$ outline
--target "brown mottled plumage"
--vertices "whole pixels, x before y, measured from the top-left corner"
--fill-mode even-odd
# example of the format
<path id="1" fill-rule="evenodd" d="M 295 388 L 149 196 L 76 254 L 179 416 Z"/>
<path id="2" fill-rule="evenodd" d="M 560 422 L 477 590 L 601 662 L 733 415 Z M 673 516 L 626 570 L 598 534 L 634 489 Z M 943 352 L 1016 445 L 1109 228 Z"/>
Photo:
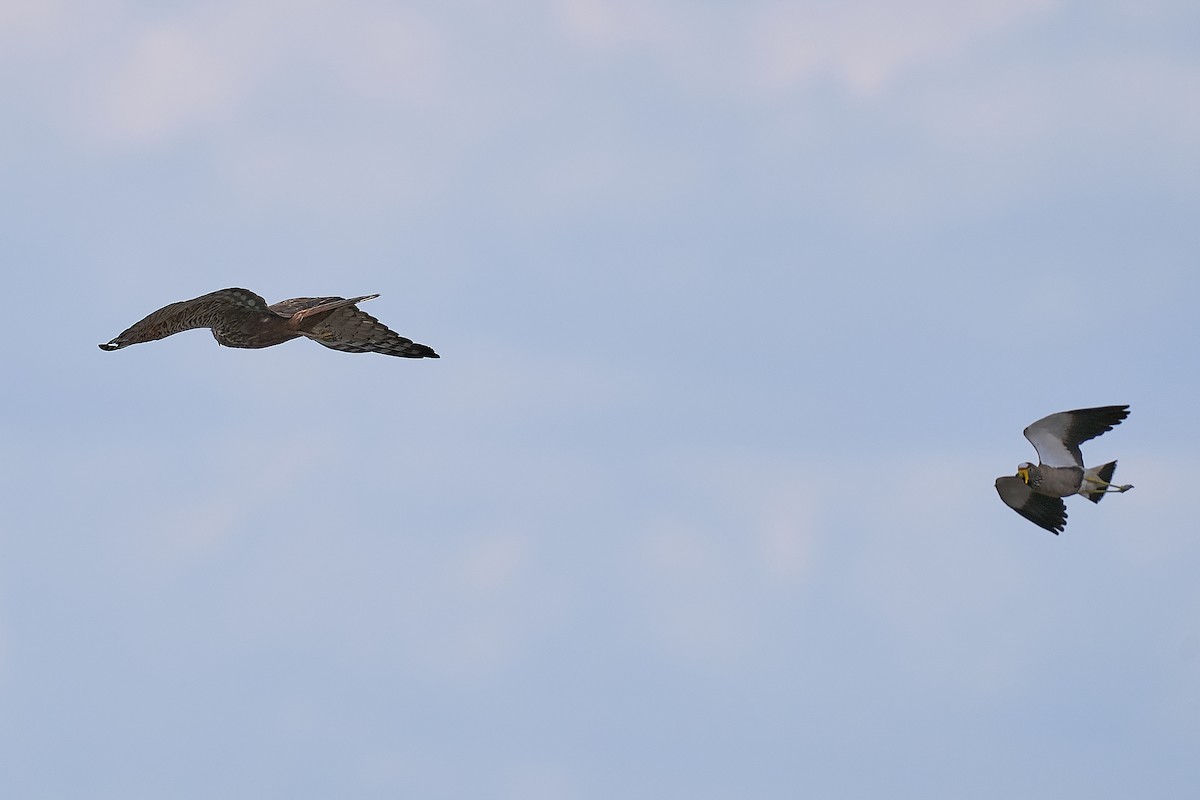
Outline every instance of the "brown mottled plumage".
<path id="1" fill-rule="evenodd" d="M 223 346 L 242 348 L 266 348 L 303 336 L 335 350 L 357 353 L 371 352 L 406 358 L 439 358 L 430 347 L 398 335 L 370 315 L 357 308 L 356 304 L 380 296 L 372 295 L 346 299 L 338 297 L 296 298 L 269 305 L 258 295 L 245 289 L 231 288 L 210 293 L 194 299 L 173 303 L 152 313 L 100 348 L 109 351 L 144 342 L 158 340 L 182 331 L 199 328 L 210 328 L 216 341 Z"/>

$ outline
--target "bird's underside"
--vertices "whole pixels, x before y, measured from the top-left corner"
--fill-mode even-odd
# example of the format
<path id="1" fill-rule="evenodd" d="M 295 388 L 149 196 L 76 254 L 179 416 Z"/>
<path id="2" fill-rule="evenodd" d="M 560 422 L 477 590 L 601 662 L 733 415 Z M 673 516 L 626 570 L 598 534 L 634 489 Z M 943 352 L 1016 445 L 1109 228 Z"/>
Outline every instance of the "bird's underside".
<path id="1" fill-rule="evenodd" d="M 371 352 L 406 358 L 439 358 L 432 348 L 398 335 L 355 305 L 379 296 L 371 295 L 348 299 L 335 297 L 295 298 L 268 305 L 262 297 L 245 289 L 230 288 L 166 306 L 152 313 L 100 348 L 109 351 L 144 342 L 157 340 L 190 329 L 209 328 L 219 344 L 230 347 L 258 349 L 272 346 L 300 337 L 306 337 L 332 349 L 356 353 Z"/>

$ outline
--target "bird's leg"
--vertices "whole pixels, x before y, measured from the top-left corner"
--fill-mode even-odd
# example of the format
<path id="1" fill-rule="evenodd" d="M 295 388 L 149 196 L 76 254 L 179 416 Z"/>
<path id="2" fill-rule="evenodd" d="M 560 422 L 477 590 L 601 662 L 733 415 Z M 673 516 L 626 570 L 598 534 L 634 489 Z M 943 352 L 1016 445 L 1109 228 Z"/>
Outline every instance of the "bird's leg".
<path id="1" fill-rule="evenodd" d="M 1089 493 L 1100 492 L 1108 492 L 1123 493 L 1133 488 L 1133 485 L 1116 485 L 1095 477 L 1089 477 L 1087 480 L 1088 483 L 1098 485 L 1098 488 L 1088 489 Z"/>

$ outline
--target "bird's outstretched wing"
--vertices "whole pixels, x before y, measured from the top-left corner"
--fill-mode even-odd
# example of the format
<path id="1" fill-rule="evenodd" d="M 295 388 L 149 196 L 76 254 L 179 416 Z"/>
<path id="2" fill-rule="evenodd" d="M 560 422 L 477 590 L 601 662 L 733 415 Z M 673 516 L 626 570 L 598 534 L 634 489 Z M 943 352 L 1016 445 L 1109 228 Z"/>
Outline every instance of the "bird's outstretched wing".
<path id="1" fill-rule="evenodd" d="M 1037 421 L 1026 428 L 1024 434 L 1034 447 L 1043 465 L 1053 467 L 1084 467 L 1079 445 L 1112 429 L 1128 416 L 1128 405 L 1082 409 L 1052 414 Z"/>
<path id="2" fill-rule="evenodd" d="M 229 288 L 210 293 L 196 298 L 170 304 L 152 313 L 110 341 L 99 345 L 102 350 L 113 351 L 133 344 L 161 339 L 179 332 L 199 328 L 211 328 L 219 342 L 225 331 L 245 326 L 246 317 L 257 317 L 271 311 L 262 297 L 248 290 L 239 288 Z"/>
<path id="3" fill-rule="evenodd" d="M 378 293 L 364 296 L 347 299 L 339 297 L 310 297 L 294 298 L 278 302 L 268 306 L 271 310 L 284 317 L 296 319 L 297 322 L 340 307 L 367 301 L 379 297 Z"/>
<path id="4" fill-rule="evenodd" d="M 1027 519 L 1056 535 L 1065 529 L 1067 515 L 1065 504 L 1061 498 L 1055 498 L 1035 493 L 1020 477 L 1012 476 L 998 477 L 995 484 L 998 493 L 1003 502 Z"/>
<path id="5" fill-rule="evenodd" d="M 426 345 L 417 343 L 392 331 L 372 316 L 352 305 L 344 305 L 310 323 L 306 322 L 299 328 L 302 334 L 327 347 L 344 352 L 361 353 L 371 352 L 406 358 L 439 358 L 438 354 Z M 324 298 L 327 303 L 332 299 Z"/>

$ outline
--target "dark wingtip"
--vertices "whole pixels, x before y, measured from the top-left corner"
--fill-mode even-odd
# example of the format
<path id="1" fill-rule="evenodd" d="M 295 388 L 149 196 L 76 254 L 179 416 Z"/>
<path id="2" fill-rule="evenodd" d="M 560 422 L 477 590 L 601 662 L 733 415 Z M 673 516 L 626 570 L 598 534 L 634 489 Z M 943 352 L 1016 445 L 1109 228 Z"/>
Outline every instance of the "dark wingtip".
<path id="1" fill-rule="evenodd" d="M 109 342 L 107 343 L 102 343 L 97 346 L 102 350 L 107 351 L 113 351 L 119 349 L 119 345 L 114 342 Z"/>

